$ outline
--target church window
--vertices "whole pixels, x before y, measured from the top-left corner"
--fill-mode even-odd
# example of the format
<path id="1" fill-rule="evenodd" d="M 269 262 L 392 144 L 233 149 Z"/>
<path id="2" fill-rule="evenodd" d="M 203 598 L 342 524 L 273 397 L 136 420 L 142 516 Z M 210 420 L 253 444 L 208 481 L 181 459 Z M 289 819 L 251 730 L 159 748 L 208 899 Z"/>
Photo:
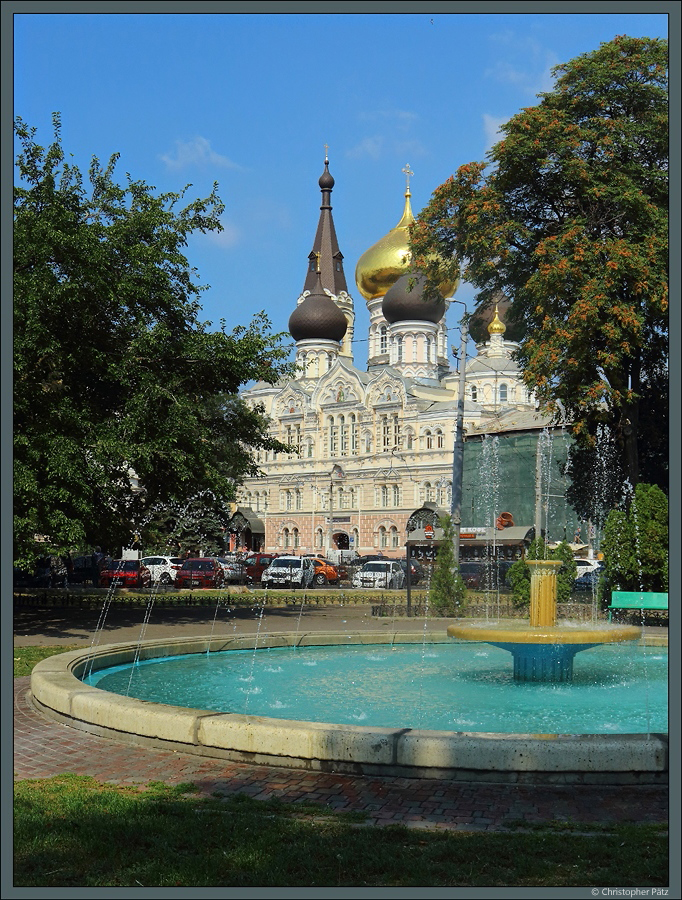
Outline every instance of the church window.
<path id="1" fill-rule="evenodd" d="M 433 502 L 434 499 L 433 494 L 433 488 L 430 482 L 426 482 L 423 484 L 422 497 L 422 502 Z"/>
<path id="2" fill-rule="evenodd" d="M 475 402 L 477 401 L 477 388 L 474 384 L 471 387 L 471 400 Z"/>
<path id="3" fill-rule="evenodd" d="M 401 443 L 401 429 L 400 420 L 398 415 L 393 415 L 393 444 L 395 448 L 399 447 Z"/>
<path id="4" fill-rule="evenodd" d="M 508 389 L 506 383 L 501 383 L 499 389 L 499 401 L 502 403 L 506 403 L 508 398 Z"/>
<path id="5" fill-rule="evenodd" d="M 336 456 L 338 453 L 338 427 L 335 423 L 333 415 L 328 418 L 328 430 L 329 450 L 330 456 Z"/>
<path id="6" fill-rule="evenodd" d="M 388 547 L 388 539 L 386 530 L 384 526 L 379 526 L 379 543 L 381 548 L 385 548 Z"/>
<path id="7" fill-rule="evenodd" d="M 358 455 L 358 432 L 356 416 L 355 414 L 351 414 L 350 419 L 350 437 L 351 455 Z"/>
<path id="8" fill-rule="evenodd" d="M 399 485 L 394 485 L 392 490 L 393 494 L 393 507 L 400 507 L 400 489 Z"/>
<path id="9" fill-rule="evenodd" d="M 403 340 L 402 336 L 397 336 L 397 361 L 402 363 L 403 357 Z"/>
<path id="10" fill-rule="evenodd" d="M 425 445 L 427 450 L 433 449 L 433 436 L 430 430 L 424 432 L 425 438 Z"/>
<path id="11" fill-rule="evenodd" d="M 296 527 L 293 530 L 293 547 L 297 549 L 300 545 L 300 538 L 299 531 Z"/>
<path id="12" fill-rule="evenodd" d="M 288 527 L 283 529 L 282 538 L 284 549 L 288 549 L 290 545 L 290 533 Z"/>
<path id="13" fill-rule="evenodd" d="M 340 451 L 342 456 L 348 455 L 348 429 L 346 423 L 345 416 L 341 415 L 339 418 Z"/>
<path id="14" fill-rule="evenodd" d="M 324 539 L 323 532 L 321 528 L 316 529 L 316 544 L 317 548 L 323 548 Z"/>
<path id="15" fill-rule="evenodd" d="M 293 510 L 293 495 L 290 489 L 285 492 L 286 500 L 286 510 Z"/>
<path id="16" fill-rule="evenodd" d="M 390 529 L 390 542 L 391 548 L 396 549 L 399 545 L 399 537 L 397 528 L 393 525 Z"/>
<path id="17" fill-rule="evenodd" d="M 301 489 L 296 489 L 295 494 L 295 506 L 297 510 L 302 510 L 302 493 Z"/>
<path id="18" fill-rule="evenodd" d="M 391 449 L 391 430 L 388 416 L 382 416 L 381 420 L 382 432 L 382 447 L 385 452 Z"/>
<path id="19" fill-rule="evenodd" d="M 388 334 L 386 326 L 381 326 L 380 331 L 380 353 L 386 353 L 388 349 Z"/>
<path id="20" fill-rule="evenodd" d="M 411 450 L 413 449 L 414 439 L 414 435 L 411 429 L 408 429 L 406 433 L 405 439 L 405 443 L 406 449 Z"/>
<path id="21" fill-rule="evenodd" d="M 314 449 L 314 443 L 312 439 L 309 439 L 307 443 L 307 455 L 308 459 L 313 457 Z"/>
<path id="22" fill-rule="evenodd" d="M 436 430 L 437 448 L 442 450 L 444 447 L 444 437 L 443 432 L 439 429 Z"/>
<path id="23" fill-rule="evenodd" d="M 387 485 L 381 485 L 381 507 L 388 507 L 389 503 L 389 489 Z"/>
<path id="24" fill-rule="evenodd" d="M 431 347 L 432 343 L 430 337 L 426 337 L 426 362 L 429 363 L 431 362 Z"/>

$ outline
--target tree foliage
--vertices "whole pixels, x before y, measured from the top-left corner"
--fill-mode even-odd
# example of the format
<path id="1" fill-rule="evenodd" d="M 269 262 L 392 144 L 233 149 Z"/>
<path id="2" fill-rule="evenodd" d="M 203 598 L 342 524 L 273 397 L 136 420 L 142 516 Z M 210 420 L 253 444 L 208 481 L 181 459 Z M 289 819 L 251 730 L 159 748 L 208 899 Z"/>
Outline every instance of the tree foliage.
<path id="1" fill-rule="evenodd" d="M 607 519 L 601 546 L 609 586 L 614 590 L 635 591 L 668 591 L 668 499 L 657 486 L 641 483 L 635 488 L 633 499 L 626 510 L 612 510 Z"/>
<path id="2" fill-rule="evenodd" d="M 499 290 L 512 301 L 511 317 L 525 329 L 518 357 L 526 384 L 557 420 L 567 418 L 581 446 L 592 447 L 599 424 L 609 426 L 618 444 L 620 467 L 633 486 L 640 480 L 640 464 L 654 468 L 662 481 L 660 440 L 649 454 L 651 435 L 639 431 L 643 410 L 654 411 L 655 428 L 662 434 L 667 406 L 668 192 L 667 42 L 657 39 L 620 37 L 555 69 L 555 90 L 541 95 L 540 104 L 522 110 L 501 127 L 504 137 L 489 153 L 489 163 L 475 162 L 464 165 L 437 190 L 412 229 L 412 247 L 416 266 L 428 276 L 429 287 L 449 278 L 461 264 L 464 278 L 481 290 L 477 300 L 490 302 Z"/>
<path id="3" fill-rule="evenodd" d="M 17 158 L 18 179 L 14 197 L 15 559 L 29 559 L 35 534 L 45 535 L 57 551 L 86 542 L 116 547 L 150 508 L 209 489 L 226 502 L 233 497 L 235 482 L 257 470 L 250 448 L 280 449 L 267 435 L 263 410 L 247 408 L 236 392 L 248 380 L 273 381 L 286 370 L 286 350 L 262 313 L 248 326 L 212 331 L 199 319 L 201 287 L 183 252 L 190 233 L 219 230 L 222 205 L 215 185 L 210 197 L 184 204 L 184 192 L 156 194 L 154 188 L 127 175 L 124 186 L 115 181 L 116 154 L 105 167 L 93 157 L 87 180 L 66 158 L 61 144 L 59 115 L 54 115 L 54 140 L 46 150 L 35 142 L 35 131 L 18 118 L 15 128 L 22 149 Z M 131 471 L 144 490 L 131 490 Z"/>
<path id="4" fill-rule="evenodd" d="M 430 584 L 429 595 L 429 601 L 432 607 L 442 613 L 454 613 L 466 604 L 466 587 L 462 578 L 459 574 L 455 560 L 454 549 L 454 527 L 450 516 L 444 516 L 439 519 L 439 526 L 443 531 L 443 537 L 437 552 L 436 560 Z"/>

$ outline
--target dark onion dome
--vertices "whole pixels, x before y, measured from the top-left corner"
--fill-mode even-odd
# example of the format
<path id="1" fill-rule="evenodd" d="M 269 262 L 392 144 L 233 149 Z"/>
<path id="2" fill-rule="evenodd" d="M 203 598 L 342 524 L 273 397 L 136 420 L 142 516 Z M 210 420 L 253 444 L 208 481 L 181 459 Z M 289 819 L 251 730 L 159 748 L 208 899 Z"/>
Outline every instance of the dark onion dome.
<path id="1" fill-rule="evenodd" d="M 318 275 L 318 286 L 297 307 L 291 315 L 289 321 L 289 332 L 295 341 L 311 339 L 331 340 L 341 342 L 347 331 L 348 323 L 345 315 L 328 294 L 323 292 Z"/>
<path id="2" fill-rule="evenodd" d="M 334 188 L 335 181 L 328 168 L 329 162 L 325 157 L 325 168 L 323 173 L 319 179 L 319 186 L 324 191 L 330 191 Z"/>
<path id="3" fill-rule="evenodd" d="M 385 319 L 391 324 L 401 321 L 413 320 L 437 323 L 443 318 L 446 308 L 445 300 L 425 301 L 422 296 L 426 280 L 423 275 L 408 274 L 400 276 L 395 283 L 386 293 L 382 304 L 382 312 Z"/>
<path id="4" fill-rule="evenodd" d="M 488 326 L 492 324 L 497 310 L 498 317 L 506 327 L 504 335 L 505 340 L 516 342 L 521 341 L 525 334 L 525 328 L 522 323 L 514 321 L 512 313 L 512 301 L 500 292 L 496 292 L 490 300 L 482 302 L 475 308 L 469 323 L 469 332 L 472 339 L 477 343 L 486 342 L 489 338 Z"/>

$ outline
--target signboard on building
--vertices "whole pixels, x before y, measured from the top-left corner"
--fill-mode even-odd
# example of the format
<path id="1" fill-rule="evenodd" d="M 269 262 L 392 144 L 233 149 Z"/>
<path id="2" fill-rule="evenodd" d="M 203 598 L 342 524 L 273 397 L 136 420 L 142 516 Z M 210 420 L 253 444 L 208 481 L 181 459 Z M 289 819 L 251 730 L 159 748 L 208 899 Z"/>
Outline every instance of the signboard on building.
<path id="1" fill-rule="evenodd" d="M 432 540 L 434 537 L 434 527 L 427 523 L 424 527 L 424 537 L 429 540 Z"/>

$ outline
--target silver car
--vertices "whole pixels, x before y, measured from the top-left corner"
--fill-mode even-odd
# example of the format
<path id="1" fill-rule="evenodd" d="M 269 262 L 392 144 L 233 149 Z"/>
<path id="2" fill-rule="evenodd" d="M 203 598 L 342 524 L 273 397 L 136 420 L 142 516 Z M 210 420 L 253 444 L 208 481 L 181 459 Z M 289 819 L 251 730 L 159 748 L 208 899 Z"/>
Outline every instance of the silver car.
<path id="1" fill-rule="evenodd" d="M 315 572 L 312 558 L 293 556 L 282 556 L 274 559 L 262 574 L 261 583 L 263 587 L 301 587 L 306 588 L 312 585 Z"/>
<path id="2" fill-rule="evenodd" d="M 352 583 L 354 587 L 363 587 L 393 589 L 399 589 L 403 587 L 405 582 L 405 575 L 399 562 L 392 560 L 377 560 L 368 562 L 353 576 Z"/>

